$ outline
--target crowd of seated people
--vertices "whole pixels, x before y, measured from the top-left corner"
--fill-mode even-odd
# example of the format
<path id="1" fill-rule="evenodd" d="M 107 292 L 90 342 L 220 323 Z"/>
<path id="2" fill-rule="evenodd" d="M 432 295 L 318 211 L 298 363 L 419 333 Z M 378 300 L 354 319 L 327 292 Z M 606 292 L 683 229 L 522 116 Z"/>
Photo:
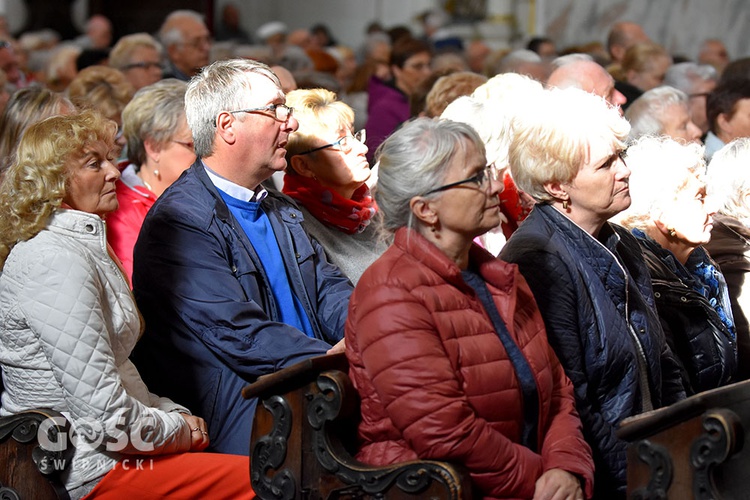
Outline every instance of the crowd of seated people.
<path id="1" fill-rule="evenodd" d="M 361 402 L 357 458 L 379 466 L 419 458 L 460 463 L 484 498 L 621 498 L 626 492 L 627 444 L 615 435 L 622 419 L 674 403 L 697 393 L 750 378 L 750 309 L 744 287 L 750 253 L 750 180 L 744 167 L 750 157 L 750 74 L 743 60 L 730 61 L 719 39 L 707 40 L 695 61 L 678 62 L 633 22 L 614 23 L 606 44 L 564 48 L 547 36 L 529 40 L 527 49 L 494 51 L 483 41 L 445 37 L 436 15 L 425 15 L 425 34 L 372 24 L 360 47 L 344 47 L 326 25 L 293 31 L 275 20 L 251 34 L 239 28 L 237 8 L 228 6 L 219 44 L 201 14 L 186 9 L 170 13 L 155 34 L 131 33 L 114 40 L 106 18 L 92 16 L 87 34 L 72 42 L 28 36 L 0 41 L 0 82 L 10 95 L 0 115 L 0 355 L 3 383 L 0 416 L 38 407 L 55 408 L 75 423 L 95 421 L 106 437 L 147 436 L 114 450 L 92 446 L 77 454 L 64 484 L 74 499 L 117 496 L 249 498 L 248 445 L 257 401 L 239 397 L 245 384 L 313 356 L 345 351 Z M 145 456 L 153 463 L 150 476 L 124 467 L 126 459 Z"/>

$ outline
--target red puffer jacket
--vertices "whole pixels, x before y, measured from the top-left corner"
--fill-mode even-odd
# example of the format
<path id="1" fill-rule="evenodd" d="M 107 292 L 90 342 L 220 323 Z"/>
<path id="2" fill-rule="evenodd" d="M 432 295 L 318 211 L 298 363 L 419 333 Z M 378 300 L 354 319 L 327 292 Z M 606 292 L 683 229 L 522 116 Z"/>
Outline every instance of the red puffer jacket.
<path id="1" fill-rule="evenodd" d="M 496 259 L 476 245 L 471 250 L 470 259 L 486 281 L 503 320 L 533 369 L 539 394 L 539 454 L 519 444 L 523 418 L 522 397 L 514 368 L 478 296 L 463 280 L 460 269 L 446 255 L 416 232 L 401 228 L 396 234 L 394 244 L 364 273 L 351 298 L 346 329 L 346 352 L 351 366 L 350 375 L 361 396 L 362 421 L 359 428 L 361 446 L 357 458 L 369 464 L 382 465 L 420 458 L 450 461 L 467 467 L 478 491 L 487 498 L 532 498 L 537 479 L 546 471 L 557 467 L 583 478 L 586 497 L 593 493 L 593 462 L 590 448 L 584 440 L 570 382 L 548 343 L 542 319 L 530 291 L 516 266 Z"/>

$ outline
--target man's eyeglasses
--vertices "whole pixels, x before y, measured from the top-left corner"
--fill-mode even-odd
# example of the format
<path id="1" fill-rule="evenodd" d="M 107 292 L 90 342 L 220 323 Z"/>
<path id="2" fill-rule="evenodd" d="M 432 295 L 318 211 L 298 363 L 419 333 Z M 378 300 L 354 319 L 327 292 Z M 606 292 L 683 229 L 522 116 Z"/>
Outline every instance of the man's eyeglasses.
<path id="1" fill-rule="evenodd" d="M 300 155 L 304 155 L 328 148 L 333 148 L 342 151 L 345 155 L 351 152 L 354 146 L 354 139 L 360 143 L 364 144 L 366 140 L 366 130 L 362 129 L 354 134 L 345 136 L 332 143 L 311 149 L 297 154 Z"/>
<path id="2" fill-rule="evenodd" d="M 447 190 L 463 184 L 474 183 L 479 188 L 485 186 L 488 181 L 498 181 L 500 174 L 500 172 L 493 163 L 483 169 L 473 176 L 459 181 L 444 185 L 426 192 L 421 196 L 426 196 L 430 194 Z"/>
<path id="3" fill-rule="evenodd" d="M 199 48 L 202 46 L 210 46 L 212 42 L 211 38 L 208 36 L 204 36 L 202 37 L 194 38 L 183 42 L 180 44 L 193 48 Z"/>
<path id="4" fill-rule="evenodd" d="M 256 113 L 266 111 L 273 112 L 276 120 L 284 122 L 293 116 L 293 108 L 289 107 L 284 104 L 271 104 L 266 106 L 261 107 L 244 109 L 229 111 L 228 112 L 232 114 L 239 113 Z"/>
<path id="5" fill-rule="evenodd" d="M 706 97 L 711 93 L 707 92 L 702 92 L 704 93 L 699 93 L 689 94 L 688 97 L 691 98 Z"/>
<path id="6" fill-rule="evenodd" d="M 158 62 L 138 62 L 136 63 L 132 63 L 125 65 L 120 70 L 124 71 L 137 68 L 148 70 L 154 68 L 163 69 L 162 63 Z"/>

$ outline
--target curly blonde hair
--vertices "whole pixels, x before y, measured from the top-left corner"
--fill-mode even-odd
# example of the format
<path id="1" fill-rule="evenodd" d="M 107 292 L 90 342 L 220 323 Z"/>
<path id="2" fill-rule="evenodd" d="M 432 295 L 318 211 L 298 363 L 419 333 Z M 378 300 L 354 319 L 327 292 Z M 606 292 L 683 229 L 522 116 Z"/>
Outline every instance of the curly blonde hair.
<path id="1" fill-rule="evenodd" d="M 70 173 L 68 163 L 82 154 L 87 146 L 96 142 L 105 142 L 113 148 L 118 125 L 93 111 L 84 111 L 76 114 L 48 118 L 29 127 L 18 145 L 15 160 L 6 173 L 0 188 L 0 212 L 3 216 L 0 220 L 0 271 L 4 265 L 11 250 L 18 242 L 30 239 L 43 229 L 52 213 L 60 208 L 67 190 L 67 185 Z"/>

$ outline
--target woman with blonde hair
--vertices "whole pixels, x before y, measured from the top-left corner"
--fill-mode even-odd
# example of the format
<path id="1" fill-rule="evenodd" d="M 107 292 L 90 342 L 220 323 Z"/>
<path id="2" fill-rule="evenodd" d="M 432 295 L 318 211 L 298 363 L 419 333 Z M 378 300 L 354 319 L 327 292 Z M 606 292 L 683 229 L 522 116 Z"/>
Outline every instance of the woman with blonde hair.
<path id="1" fill-rule="evenodd" d="M 631 172 L 629 186 L 632 202 L 629 208 L 614 218 L 631 231 L 640 243 L 650 274 L 657 308 L 666 339 L 681 365 L 683 384 L 688 395 L 716 388 L 733 382 L 737 368 L 737 352 L 736 333 L 727 286 L 721 271 L 703 247 L 711 238 L 715 203 L 706 197 L 704 148 L 697 144 L 682 144 L 668 137 L 644 136 L 628 147 L 626 161 Z"/>
<path id="2" fill-rule="evenodd" d="M 503 248 L 499 258 L 516 263 L 530 286 L 545 322 L 548 337 L 575 388 L 576 402 L 587 440 L 594 450 L 596 499 L 623 497 L 626 489 L 627 443 L 617 437 L 616 429 L 622 419 L 678 401 L 685 397 L 679 368 L 665 340 L 655 307 L 650 277 L 637 240 L 625 229 L 607 220 L 630 206 L 629 171 L 622 158 L 630 126 L 618 110 L 600 97 L 577 89 L 548 89 L 514 118 L 514 138 L 509 151 L 511 173 L 519 188 L 536 200 L 536 206 Z"/>
<path id="3" fill-rule="evenodd" d="M 19 145 L 17 157 L 0 186 L 0 266 L 0 362 L 4 383 L 1 416 L 41 407 L 59 411 L 71 422 L 76 438 L 70 445 L 76 448 L 64 484 L 71 498 L 164 498 L 173 494 L 185 498 L 253 498 L 249 482 L 247 457 L 198 453 L 209 445 L 209 434 L 204 419 L 191 415 L 185 407 L 150 393 L 128 357 L 144 329 L 132 295 L 118 265 L 106 243 L 104 217 L 118 206 L 114 185 L 119 176 L 114 160 L 116 124 L 87 110 L 79 114 L 51 117 L 28 128 Z M 137 459 L 144 467 L 132 466 Z"/>
<path id="4" fill-rule="evenodd" d="M 297 201 L 305 216 L 304 226 L 324 247 L 328 256 L 355 285 L 363 272 L 385 249 L 385 244 L 378 237 L 372 221 L 378 209 L 366 183 L 372 174 L 366 157 L 365 130 L 353 132 L 354 113 L 348 105 L 338 100 L 333 92 L 325 89 L 299 89 L 286 94 L 286 104 L 295 109 L 295 116 L 299 122 L 299 129 L 290 136 L 286 147 L 288 165 L 284 179 L 283 193 Z"/>

